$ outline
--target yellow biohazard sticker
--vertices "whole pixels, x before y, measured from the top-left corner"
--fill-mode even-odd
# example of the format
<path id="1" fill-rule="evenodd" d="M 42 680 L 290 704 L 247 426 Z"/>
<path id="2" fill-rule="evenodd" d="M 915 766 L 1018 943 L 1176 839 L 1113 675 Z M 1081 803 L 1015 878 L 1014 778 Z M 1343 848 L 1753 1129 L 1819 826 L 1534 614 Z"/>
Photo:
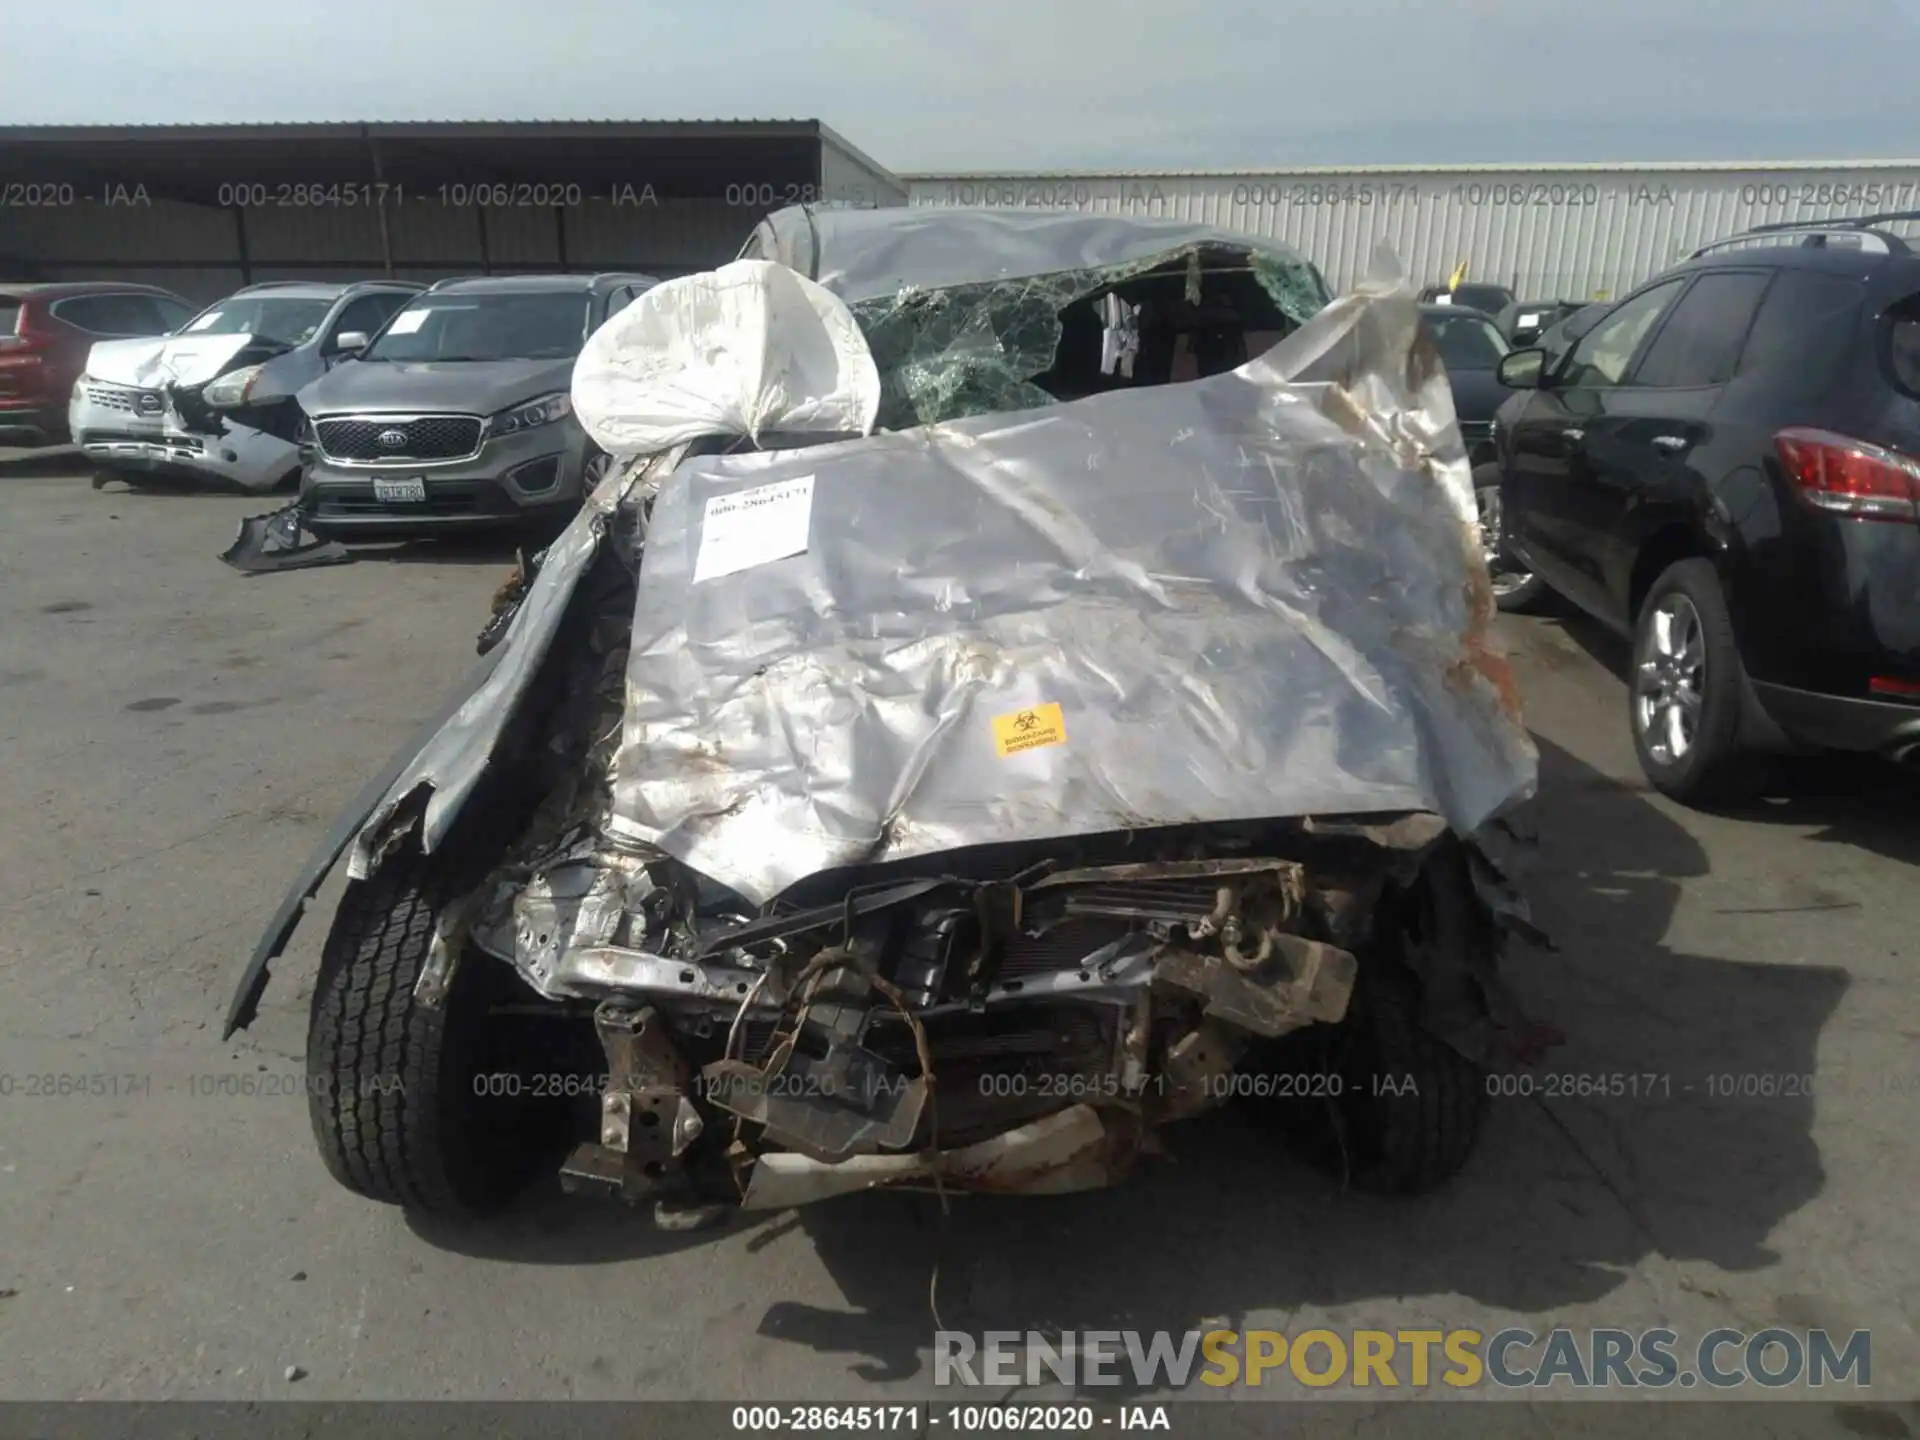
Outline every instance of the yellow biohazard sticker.
<path id="1" fill-rule="evenodd" d="M 1045 703 L 1012 713 L 994 717 L 992 723 L 997 753 L 1002 758 L 1039 748 L 1066 743 L 1066 734 L 1061 706 L 1056 703 Z"/>

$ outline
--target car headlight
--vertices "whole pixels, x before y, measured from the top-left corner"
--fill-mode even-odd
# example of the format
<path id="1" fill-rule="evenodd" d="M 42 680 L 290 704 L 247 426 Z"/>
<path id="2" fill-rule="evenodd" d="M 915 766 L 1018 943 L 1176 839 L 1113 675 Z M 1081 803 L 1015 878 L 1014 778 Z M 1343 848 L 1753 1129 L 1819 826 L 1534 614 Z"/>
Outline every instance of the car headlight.
<path id="1" fill-rule="evenodd" d="M 261 363 L 228 372 L 207 383 L 202 392 L 202 397 L 207 405 L 218 408 L 229 408 L 244 405 L 264 367 Z"/>
<path id="2" fill-rule="evenodd" d="M 489 434 L 494 437 L 504 436 L 540 427 L 565 418 L 573 412 L 568 392 L 556 392 L 521 404 L 491 417 L 488 423 Z"/>

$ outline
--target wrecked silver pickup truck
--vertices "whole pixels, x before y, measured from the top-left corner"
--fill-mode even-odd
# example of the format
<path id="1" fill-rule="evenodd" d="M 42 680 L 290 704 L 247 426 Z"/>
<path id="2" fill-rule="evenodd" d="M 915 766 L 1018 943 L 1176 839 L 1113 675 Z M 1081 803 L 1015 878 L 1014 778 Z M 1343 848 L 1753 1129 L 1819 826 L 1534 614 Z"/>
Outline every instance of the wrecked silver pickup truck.
<path id="1" fill-rule="evenodd" d="M 1330 304 L 1317 271 L 1271 243 L 1169 222 L 1035 212 L 787 210 L 764 222 L 739 262 L 655 288 L 594 335 L 574 375 L 575 412 L 619 464 L 540 563 L 468 687 L 366 790 L 298 880 L 242 977 L 226 1033 L 247 1024 L 301 910 L 343 852 L 351 877 L 323 951 L 308 1042 L 312 1124 L 328 1169 L 358 1194 L 427 1211 L 484 1212 L 541 1172 L 650 1203 L 667 1225 L 886 1185 L 1031 1194 L 1112 1184 L 1178 1120 L 1255 1089 L 1292 1136 L 1358 1186 L 1404 1194 L 1437 1185 L 1465 1162 L 1482 1119 L 1482 1067 L 1524 1026 L 1498 975 L 1507 936 L 1534 933 L 1491 843 L 1506 810 L 1533 790 L 1536 760 L 1489 628 L 1494 608 L 1449 389 L 1405 287 L 1390 275 Z"/>

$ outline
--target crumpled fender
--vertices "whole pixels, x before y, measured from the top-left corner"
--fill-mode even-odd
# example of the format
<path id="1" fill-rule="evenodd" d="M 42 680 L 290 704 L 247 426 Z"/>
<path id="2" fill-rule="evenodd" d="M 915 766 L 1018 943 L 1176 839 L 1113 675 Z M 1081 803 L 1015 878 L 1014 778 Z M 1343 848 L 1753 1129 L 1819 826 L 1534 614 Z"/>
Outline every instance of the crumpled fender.
<path id="1" fill-rule="evenodd" d="M 302 868 L 254 950 L 229 1006 L 223 1039 L 251 1024 L 270 978 L 270 963 L 281 955 L 317 890 L 350 848 L 349 873 L 363 879 L 377 862 L 377 853 L 409 833 L 417 833 L 422 849 L 431 853 L 446 836 L 491 759 L 494 747 L 535 681 L 579 581 L 597 554 L 626 493 L 656 470 L 670 470 L 687 449 L 682 446 L 609 473 L 559 540 L 555 541 L 514 610 L 501 642 L 488 650 L 454 695 L 355 797 Z M 425 810 L 413 806 L 424 790 Z"/>
<path id="2" fill-rule="evenodd" d="M 442 710 L 418 728 L 382 770 L 352 800 L 299 872 L 254 950 L 229 1005 L 223 1032 L 223 1040 L 251 1025 L 270 979 L 270 963 L 282 954 L 311 901 L 350 842 L 402 774 L 417 761 L 429 742 L 481 686 L 499 662 L 496 650 L 475 667 Z"/>

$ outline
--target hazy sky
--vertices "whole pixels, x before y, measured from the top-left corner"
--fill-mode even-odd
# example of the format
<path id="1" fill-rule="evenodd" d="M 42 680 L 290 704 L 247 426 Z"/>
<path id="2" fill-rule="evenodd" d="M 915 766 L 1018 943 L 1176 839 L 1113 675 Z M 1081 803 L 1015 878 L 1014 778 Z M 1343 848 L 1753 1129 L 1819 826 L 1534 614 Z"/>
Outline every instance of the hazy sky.
<path id="1" fill-rule="evenodd" d="M 1148 3 L 1133 0 L 432 0 L 206 0 L 157 7 L 146 0 L 19 0 L 31 13 L 30 44 L 15 47 L 0 101 L 4 122 L 85 123 L 311 120 L 820 118 L 891 170 L 1275 167 L 1297 164 L 1920 157 L 1920 106 L 1912 99 L 1920 50 L 1920 0 L 1357 0 L 1298 8 L 1277 0 Z M 25 63 L 33 55 L 85 63 Z"/>

